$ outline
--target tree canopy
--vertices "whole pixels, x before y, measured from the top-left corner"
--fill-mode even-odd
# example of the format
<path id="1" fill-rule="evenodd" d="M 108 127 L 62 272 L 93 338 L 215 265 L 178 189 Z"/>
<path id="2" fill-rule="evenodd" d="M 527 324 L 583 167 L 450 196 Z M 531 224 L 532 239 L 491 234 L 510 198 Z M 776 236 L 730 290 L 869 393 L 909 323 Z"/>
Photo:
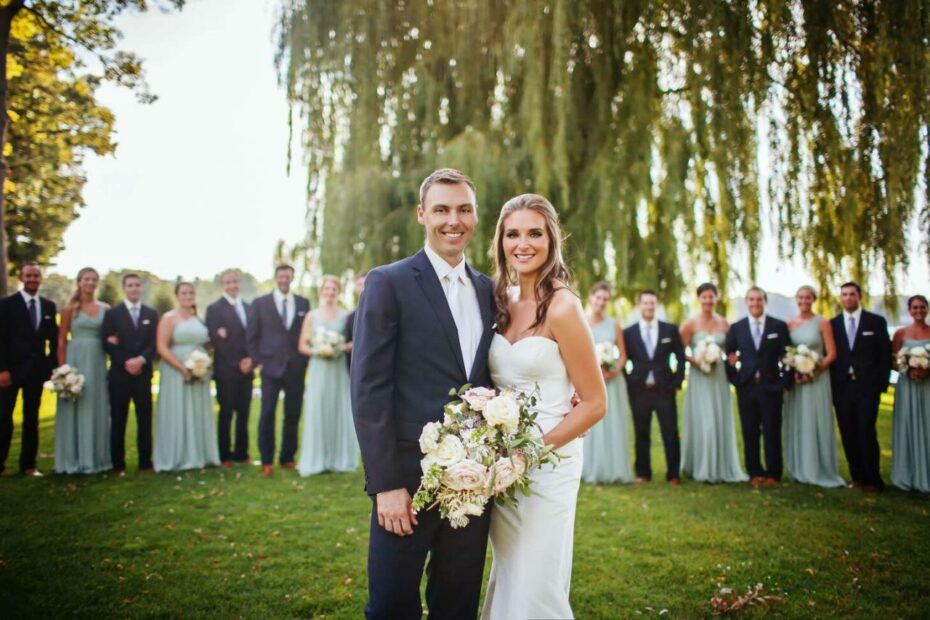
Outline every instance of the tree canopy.
<path id="1" fill-rule="evenodd" d="M 419 181 L 434 167 L 451 164 L 471 174 L 479 188 L 480 235 L 490 239 L 499 206 L 513 194 L 532 190 L 547 196 L 559 211 L 569 237 L 567 256 L 582 285 L 606 278 L 627 298 L 641 287 L 660 288 L 672 304 L 704 265 L 725 292 L 740 273 L 754 280 L 763 218 L 773 222 L 782 256 L 802 256 L 824 291 L 840 276 L 866 280 L 873 270 L 882 273 L 888 297 L 895 294 L 895 271 L 925 257 L 908 256 L 907 225 L 919 216 L 924 243 L 930 232 L 927 198 L 930 95 L 930 6 L 929 0 L 867 1 L 785 0 L 671 2 L 636 0 L 417 0 L 282 0 L 278 65 L 292 105 L 292 128 L 301 138 L 310 191 L 308 252 L 318 254 L 324 270 L 371 267 L 411 252 L 423 241 L 411 214 Z M 481 247 L 469 259 L 486 268 Z"/>

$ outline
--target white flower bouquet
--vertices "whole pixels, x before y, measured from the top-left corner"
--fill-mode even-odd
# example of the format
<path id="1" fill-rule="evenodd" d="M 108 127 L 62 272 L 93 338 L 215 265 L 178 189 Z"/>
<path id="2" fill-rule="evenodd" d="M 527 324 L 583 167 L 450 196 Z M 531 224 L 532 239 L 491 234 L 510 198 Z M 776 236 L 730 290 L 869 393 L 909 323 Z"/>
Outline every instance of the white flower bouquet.
<path id="1" fill-rule="evenodd" d="M 613 342 L 602 342 L 596 344 L 596 353 L 599 365 L 606 371 L 611 372 L 616 371 L 618 367 L 620 356 L 619 348 Z"/>
<path id="2" fill-rule="evenodd" d="M 518 490 L 528 495 L 530 483 L 528 471 L 537 466 L 554 461 L 559 457 L 543 444 L 532 410 L 536 396 L 482 388 L 471 388 L 467 385 L 449 392 L 455 399 L 444 407 L 443 422 L 431 422 L 424 427 L 420 438 L 422 478 L 412 504 L 415 512 L 439 506 L 441 517 L 449 521 L 454 529 L 466 526 L 470 516 L 481 516 L 491 497 L 502 503 L 516 503 Z"/>
<path id="3" fill-rule="evenodd" d="M 906 375 L 911 378 L 919 381 L 922 377 L 918 378 L 910 371 L 925 371 L 930 369 L 930 345 L 921 345 L 912 347 L 901 347 L 896 356 L 896 368 L 900 374 Z"/>
<path id="4" fill-rule="evenodd" d="M 802 344 L 797 346 L 787 347 L 785 356 L 783 360 L 783 364 L 798 374 L 811 378 L 820 366 L 821 358 L 820 354 L 806 345 Z"/>
<path id="5" fill-rule="evenodd" d="M 719 344 L 710 337 L 705 337 L 698 340 L 692 346 L 692 357 L 697 363 L 700 370 L 706 374 L 711 372 L 716 364 L 723 359 L 723 351 Z"/>
<path id="6" fill-rule="evenodd" d="M 190 372 L 193 381 L 198 381 L 209 377 L 209 374 L 212 367 L 212 360 L 209 354 L 199 349 L 194 349 L 187 357 L 184 363 L 185 368 Z"/>
<path id="7" fill-rule="evenodd" d="M 85 381 L 84 376 L 77 371 L 77 369 L 67 364 L 65 364 L 55 369 L 52 374 L 50 379 L 52 391 L 67 400 L 76 401 L 81 397 Z"/>
<path id="8" fill-rule="evenodd" d="M 323 358 L 330 359 L 337 357 L 345 351 L 345 339 L 343 334 L 323 328 L 317 328 L 312 335 L 309 343 L 312 355 Z"/>

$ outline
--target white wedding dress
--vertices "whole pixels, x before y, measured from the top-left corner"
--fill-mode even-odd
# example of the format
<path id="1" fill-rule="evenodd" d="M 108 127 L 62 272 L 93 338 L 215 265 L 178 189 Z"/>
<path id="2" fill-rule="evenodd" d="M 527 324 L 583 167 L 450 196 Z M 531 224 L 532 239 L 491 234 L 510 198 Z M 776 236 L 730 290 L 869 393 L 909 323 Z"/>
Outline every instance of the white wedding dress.
<path id="1" fill-rule="evenodd" d="M 573 617 L 569 601 L 573 548 L 574 518 L 583 462 L 582 439 L 576 439 L 556 451 L 564 458 L 555 466 L 549 465 L 531 472 L 531 496 L 518 495 L 517 507 L 495 505 L 491 514 L 490 536 L 493 552 L 493 562 L 482 613 L 482 620 L 564 619 Z M 496 387 L 529 393 L 537 388 L 537 422 L 544 433 L 555 427 L 572 408 L 573 388 L 556 342 L 541 336 L 526 337 L 513 344 L 497 333 L 490 348 L 489 361 L 492 379 Z"/>

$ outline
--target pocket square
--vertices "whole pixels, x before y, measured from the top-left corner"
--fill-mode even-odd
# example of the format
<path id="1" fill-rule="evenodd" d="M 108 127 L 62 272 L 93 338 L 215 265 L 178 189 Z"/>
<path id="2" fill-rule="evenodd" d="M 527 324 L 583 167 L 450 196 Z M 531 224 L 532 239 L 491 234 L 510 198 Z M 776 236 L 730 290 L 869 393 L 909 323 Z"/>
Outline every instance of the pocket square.
<path id="1" fill-rule="evenodd" d="M 144 319 L 142 322 L 143 325 L 149 325 L 151 321 L 148 319 Z"/>
<path id="2" fill-rule="evenodd" d="M 862 335 L 865 336 L 873 336 L 874 334 L 874 332 L 870 331 L 866 332 L 863 332 Z"/>
<path id="3" fill-rule="evenodd" d="M 301 317 L 306 315 L 306 312 L 304 311 L 299 311 L 297 314 L 297 316 L 301 316 Z"/>
<path id="4" fill-rule="evenodd" d="M 44 318 L 44 320 L 51 320 L 52 317 L 49 315 L 45 315 Z"/>
<path id="5" fill-rule="evenodd" d="M 767 339 L 774 339 L 778 338 L 778 334 L 777 333 L 767 334 Z"/>
<path id="6" fill-rule="evenodd" d="M 670 338 L 664 338 L 659 341 L 662 343 L 669 343 L 673 340 Z"/>

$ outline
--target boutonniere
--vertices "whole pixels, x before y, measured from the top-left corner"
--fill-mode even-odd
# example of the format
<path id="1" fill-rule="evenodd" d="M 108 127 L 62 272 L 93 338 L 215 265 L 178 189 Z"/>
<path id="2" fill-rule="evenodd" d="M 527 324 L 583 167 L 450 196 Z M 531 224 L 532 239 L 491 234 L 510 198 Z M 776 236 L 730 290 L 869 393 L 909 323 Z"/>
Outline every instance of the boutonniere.
<path id="1" fill-rule="evenodd" d="M 774 339 L 778 338 L 778 334 L 776 333 L 772 333 L 767 335 L 767 339 Z"/>
<path id="2" fill-rule="evenodd" d="M 861 334 L 864 336 L 873 336 L 875 332 L 871 331 L 866 331 Z"/>
<path id="3" fill-rule="evenodd" d="M 672 339 L 669 337 L 668 337 L 660 340 L 661 343 L 671 343 Z"/>
<path id="4" fill-rule="evenodd" d="M 148 319 L 143 319 L 142 321 L 142 325 L 148 325 L 152 322 Z"/>

